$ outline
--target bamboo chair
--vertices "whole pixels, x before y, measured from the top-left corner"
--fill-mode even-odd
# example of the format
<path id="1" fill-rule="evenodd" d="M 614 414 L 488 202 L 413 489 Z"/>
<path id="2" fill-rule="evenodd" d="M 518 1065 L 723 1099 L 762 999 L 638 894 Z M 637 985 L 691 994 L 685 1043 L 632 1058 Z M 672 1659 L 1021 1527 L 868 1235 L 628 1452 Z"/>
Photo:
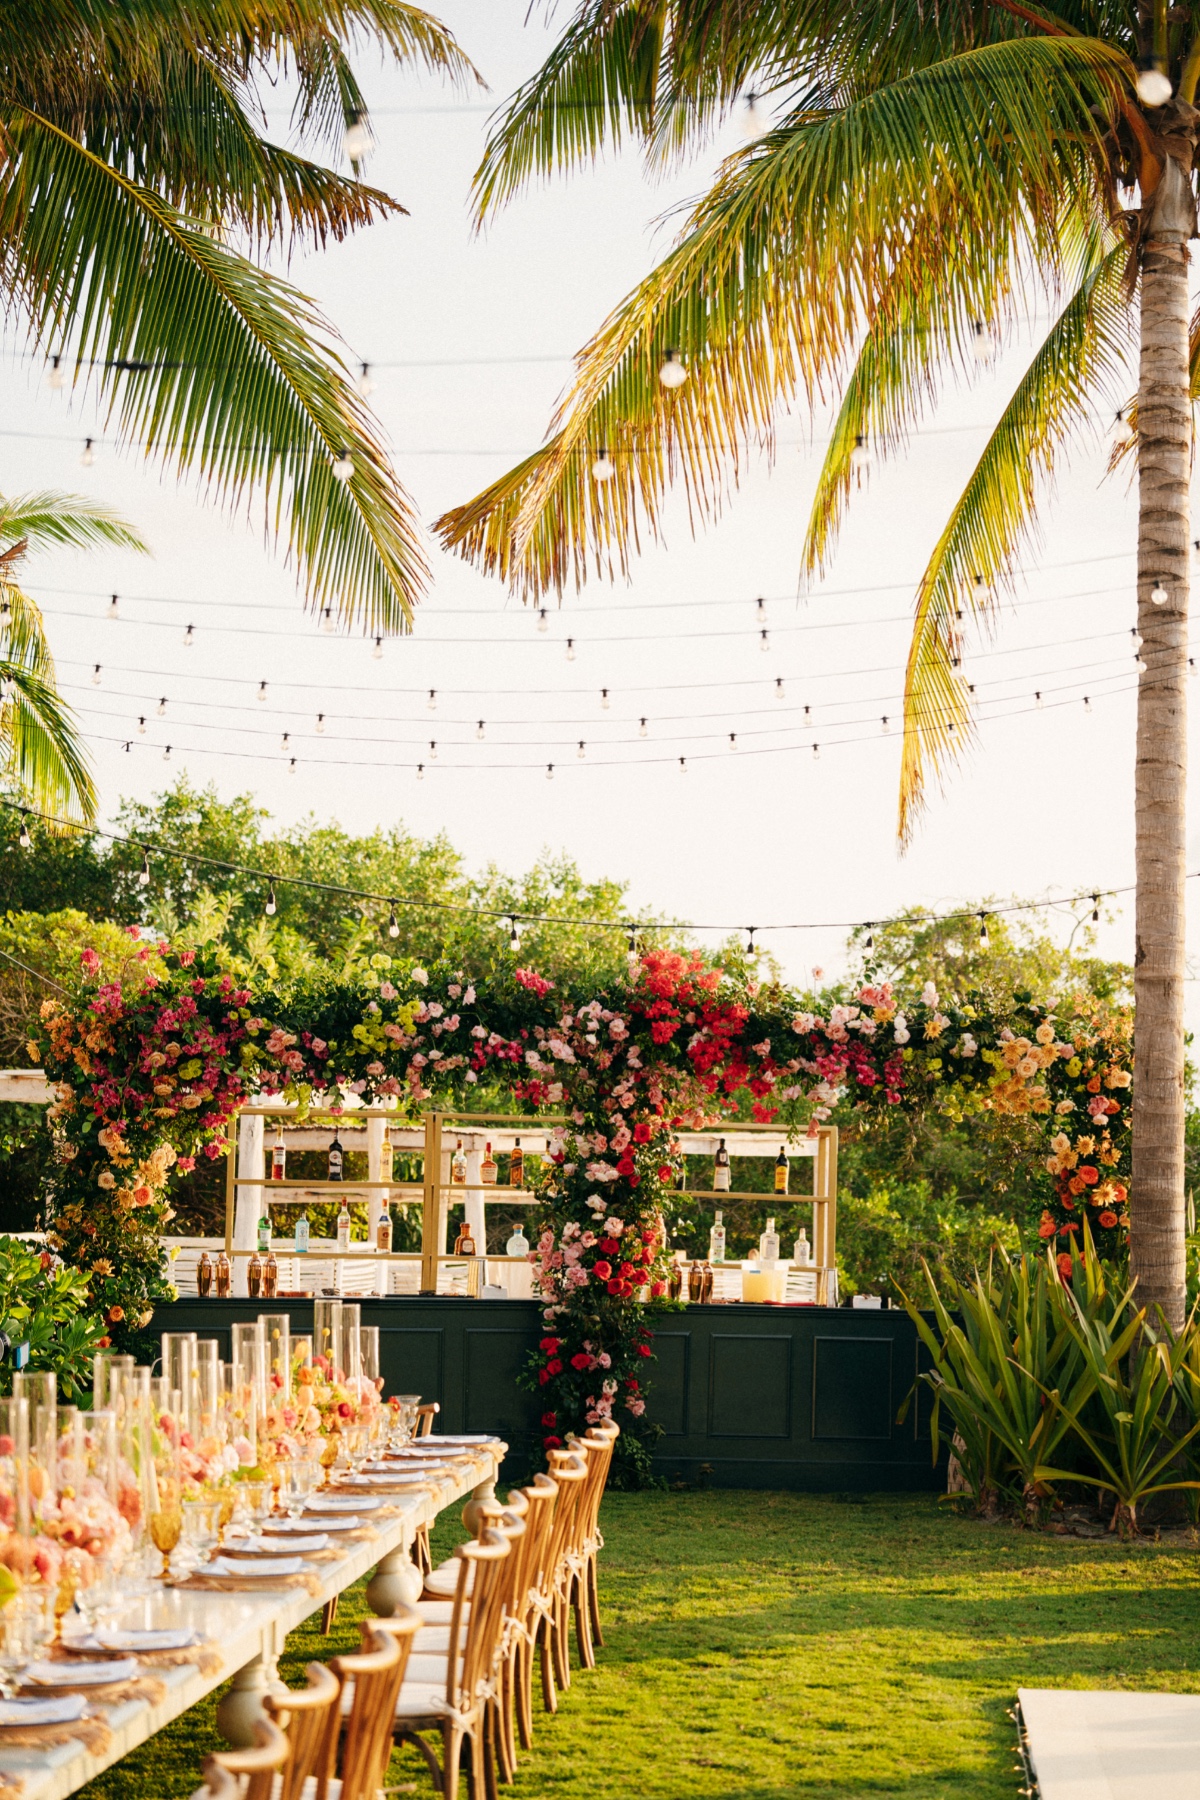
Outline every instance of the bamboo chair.
<path id="1" fill-rule="evenodd" d="M 432 1570 L 432 1559 L 429 1540 L 429 1528 L 427 1523 L 418 1526 L 414 1535 L 413 1558 L 420 1572 L 425 1575 Z M 440 1402 L 430 1402 L 419 1405 L 416 1411 L 417 1428 L 414 1436 L 427 1437 L 432 1434 L 434 1419 L 440 1412 Z"/>
<path id="2" fill-rule="evenodd" d="M 269 1692 L 263 1700 L 264 1712 L 287 1733 L 288 1755 L 274 1800 L 325 1800 L 334 1768 L 340 1722 L 338 1702 L 341 1689 L 337 1677 L 324 1665 L 314 1662 L 307 1665 L 308 1687 L 281 1695 Z"/>
<path id="3" fill-rule="evenodd" d="M 507 1686 L 502 1696 L 510 1757 L 514 1770 L 517 1765 L 516 1744 L 513 1740 L 513 1719 L 521 1749 L 530 1750 L 533 1740 L 532 1703 L 532 1679 L 537 1625 L 550 1598 L 554 1513 L 559 1486 L 547 1474 L 539 1473 L 523 1491 L 526 1502 L 526 1532 L 521 1549 L 522 1566 L 516 1592 L 512 1656 L 504 1665 L 504 1676 Z"/>
<path id="4" fill-rule="evenodd" d="M 546 1575 L 546 1587 L 541 1597 L 535 1636 L 540 1649 L 541 1683 L 544 1709 L 552 1714 L 557 1711 L 557 1690 L 567 1690 L 570 1682 L 569 1651 L 566 1630 L 569 1619 L 569 1562 L 579 1533 L 576 1522 L 587 1477 L 587 1450 L 582 1443 L 573 1448 L 548 1451 L 551 1477 L 560 1489 L 555 1507 Z"/>
<path id="5" fill-rule="evenodd" d="M 255 1720 L 254 1729 L 256 1747 L 213 1753 L 203 1766 L 209 1785 L 209 1792 L 223 1795 L 221 1775 L 233 1781 L 240 1800 L 271 1800 L 278 1772 L 282 1769 L 288 1754 L 288 1740 L 276 1724 L 268 1718 Z M 214 1771 L 218 1776 L 216 1789 L 212 1786 Z"/>
<path id="6" fill-rule="evenodd" d="M 330 1666 L 341 1687 L 341 1713 L 343 1721 L 340 1761 L 339 1800 L 374 1800 L 384 1785 L 391 1748 L 393 1715 L 408 1663 L 412 1639 L 419 1626 L 419 1619 L 409 1607 L 386 1621 L 372 1619 L 362 1622 L 362 1652 L 333 1658 Z"/>
<path id="7" fill-rule="evenodd" d="M 502 1631 L 503 1572 L 511 1553 L 509 1542 L 501 1533 L 488 1528 L 481 1538 L 459 1545 L 455 1553 L 460 1565 L 446 1656 L 438 1659 L 439 1679 L 432 1681 L 409 1679 L 402 1685 L 395 1708 L 394 1727 L 396 1742 L 411 1742 L 425 1759 L 435 1790 L 446 1800 L 457 1800 L 463 1746 L 469 1747 L 471 1800 L 483 1800 L 493 1789 L 489 1779 L 488 1743 L 490 1703 L 496 1695 L 495 1664 Z M 436 1733 L 441 1736 L 442 1762 L 425 1737 Z M 378 1620 L 379 1629 L 392 1630 L 395 1620 Z"/>
<path id="8" fill-rule="evenodd" d="M 568 1554 L 569 1578 L 569 1605 L 574 1607 L 577 1644 L 581 1665 L 587 1669 L 595 1668 L 594 1644 L 603 1645 L 598 1606 L 597 1557 L 604 1540 L 599 1529 L 599 1514 L 620 1427 L 593 1428 L 583 1441 L 589 1447 L 588 1476 L 579 1505 L 577 1541 Z M 573 1446 L 576 1440 L 569 1438 L 567 1443 Z"/>
<path id="9" fill-rule="evenodd" d="M 189 1800 L 240 1800 L 241 1791 L 238 1779 L 212 1762 L 211 1758 L 204 1761 L 203 1770 L 206 1778 L 205 1785 L 195 1791 Z"/>

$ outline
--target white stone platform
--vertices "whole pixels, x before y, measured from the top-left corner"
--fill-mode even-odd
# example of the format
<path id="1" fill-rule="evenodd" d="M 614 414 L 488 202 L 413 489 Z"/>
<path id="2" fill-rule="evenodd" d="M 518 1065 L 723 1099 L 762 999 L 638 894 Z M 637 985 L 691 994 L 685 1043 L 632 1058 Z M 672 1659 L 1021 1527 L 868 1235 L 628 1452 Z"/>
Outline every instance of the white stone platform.
<path id="1" fill-rule="evenodd" d="M 1200 1695 L 1104 1690 L 1019 1689 L 1018 1696 L 1027 1736 L 1030 1758 L 1042 1800 L 1196 1800 L 1200 1793 Z"/>

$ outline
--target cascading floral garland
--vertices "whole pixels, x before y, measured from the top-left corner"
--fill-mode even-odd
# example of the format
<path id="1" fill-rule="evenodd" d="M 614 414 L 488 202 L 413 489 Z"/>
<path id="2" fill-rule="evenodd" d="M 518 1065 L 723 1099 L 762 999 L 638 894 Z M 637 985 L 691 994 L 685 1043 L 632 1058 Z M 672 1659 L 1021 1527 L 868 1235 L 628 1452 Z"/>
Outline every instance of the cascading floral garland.
<path id="1" fill-rule="evenodd" d="M 522 967 L 480 992 L 463 971 L 387 964 L 372 981 L 255 999 L 212 964 L 159 943 L 155 973 L 136 986 L 106 982 L 95 953 L 85 952 L 78 1003 L 47 1002 L 31 1053 L 57 1085 L 54 1243 L 66 1259 L 86 1270 L 115 1340 L 170 1293 L 156 1239 L 169 1218 L 169 1172 L 227 1152 L 229 1119 L 251 1092 L 275 1093 L 336 1109 L 351 1095 L 373 1102 L 394 1097 L 403 1117 L 431 1101 L 459 1103 L 482 1083 L 534 1108 L 565 1113 L 540 1182 L 540 1233 L 532 1258 L 546 1326 L 529 1378 L 542 1396 L 545 1444 L 609 1415 L 623 1424 L 626 1461 L 645 1468 L 654 1428 L 645 1403 L 652 1337 L 645 1305 L 665 1295 L 667 1266 L 662 1214 L 680 1169 L 675 1132 L 749 1114 L 795 1131 L 816 1127 L 843 1100 L 863 1108 L 932 1104 L 959 1118 L 986 1110 L 1045 1118 L 1048 1190 L 1039 1233 L 1060 1240 L 1060 1267 L 1068 1275 L 1084 1215 L 1103 1254 L 1118 1251 L 1127 1229 L 1131 1022 L 1080 995 L 1052 1010 L 1018 996 L 1004 1017 L 978 1000 L 944 1004 L 931 984 L 905 1012 L 888 984 L 870 984 L 823 1015 L 806 1010 L 794 991 L 729 974 L 698 956 L 655 951 L 631 958 L 626 979 L 600 995 L 571 992 Z"/>

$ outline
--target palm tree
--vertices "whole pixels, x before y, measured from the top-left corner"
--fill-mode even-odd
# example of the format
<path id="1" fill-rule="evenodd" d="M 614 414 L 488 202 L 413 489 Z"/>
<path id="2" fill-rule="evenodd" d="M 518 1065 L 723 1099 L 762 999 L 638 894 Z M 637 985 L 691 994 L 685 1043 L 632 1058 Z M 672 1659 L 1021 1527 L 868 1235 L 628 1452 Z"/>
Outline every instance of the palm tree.
<path id="1" fill-rule="evenodd" d="M 1132 1263 L 1141 1299 L 1179 1324 L 1184 1306 L 1184 817 L 1191 397 L 1200 387 L 1200 320 L 1188 321 L 1187 243 L 1195 228 L 1192 163 L 1200 114 L 1192 108 L 1200 65 L 1200 6 L 1145 0 L 1066 0 L 1055 10 L 1022 0 L 893 0 L 585 0 L 549 60 L 497 120 L 476 185 L 481 219 L 533 176 L 593 159 L 606 143 L 635 138 L 653 162 L 697 143 L 754 88 L 777 96 L 777 122 L 721 168 L 667 257 L 607 319 L 583 351 L 546 445 L 476 498 L 438 521 L 444 541 L 530 597 L 628 567 L 642 532 L 654 536 L 667 487 L 682 484 L 694 517 L 714 514 L 738 479 L 740 450 L 753 435 L 772 446 L 777 403 L 798 391 L 812 405 L 834 391 L 841 401 L 810 518 L 804 569 L 824 568 L 867 452 L 894 454 L 946 375 L 1027 311 L 1031 294 L 1049 295 L 1056 314 L 951 512 L 918 587 L 906 681 L 899 833 L 910 835 L 930 774 L 944 767 L 971 734 L 970 693 L 957 669 L 963 613 L 986 625 L 1031 528 L 1058 450 L 1115 398 L 1134 345 L 1141 344 L 1135 420 L 1140 506 L 1136 619 L 1147 667 L 1139 682 L 1136 793 L 1136 935 L 1137 1083 L 1134 1112 Z M 616 474 L 600 483 L 589 472 L 601 446 Z"/>
<path id="2" fill-rule="evenodd" d="M 90 824 L 94 818 L 96 799 L 87 753 L 78 734 L 73 714 L 57 694 L 55 670 L 39 608 L 18 584 L 16 575 L 31 549 L 67 546 L 86 550 L 107 547 L 145 552 L 146 546 L 130 526 L 103 507 L 77 496 L 40 492 L 13 499 L 0 498 L 0 785 L 41 812 Z"/>
<path id="3" fill-rule="evenodd" d="M 366 104 L 346 54 L 347 43 L 371 42 L 384 54 L 462 81 L 474 72 L 450 34 L 425 11 L 402 0 L 95 0 L 13 0 L 0 44 L 0 289 L 40 350 L 53 357 L 54 385 L 88 385 L 103 402 L 120 438 L 199 480 L 233 506 L 259 495 L 271 533 L 282 537 L 310 602 L 374 633 L 405 630 L 427 574 L 412 511 L 330 326 L 296 287 L 257 266 L 250 253 L 322 244 L 403 209 L 388 196 L 265 137 L 263 107 L 285 76 L 295 95 L 293 127 L 300 142 L 342 147 L 360 162 L 370 144 Z"/>

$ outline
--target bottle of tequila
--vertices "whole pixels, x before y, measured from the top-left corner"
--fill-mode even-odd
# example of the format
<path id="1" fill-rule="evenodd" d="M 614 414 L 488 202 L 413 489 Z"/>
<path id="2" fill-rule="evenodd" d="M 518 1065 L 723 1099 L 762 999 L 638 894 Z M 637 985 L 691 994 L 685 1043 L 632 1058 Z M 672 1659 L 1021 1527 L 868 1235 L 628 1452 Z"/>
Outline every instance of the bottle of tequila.
<path id="1" fill-rule="evenodd" d="M 709 1254 L 708 1259 L 711 1264 L 724 1263 L 726 1250 L 726 1234 L 723 1222 L 723 1214 L 721 1210 L 716 1210 L 714 1217 L 714 1223 L 710 1230 Z"/>
<path id="2" fill-rule="evenodd" d="M 480 1167 L 480 1179 L 482 1185 L 495 1185 L 497 1180 L 497 1165 L 492 1153 L 490 1142 L 485 1145 L 485 1154 Z"/>

